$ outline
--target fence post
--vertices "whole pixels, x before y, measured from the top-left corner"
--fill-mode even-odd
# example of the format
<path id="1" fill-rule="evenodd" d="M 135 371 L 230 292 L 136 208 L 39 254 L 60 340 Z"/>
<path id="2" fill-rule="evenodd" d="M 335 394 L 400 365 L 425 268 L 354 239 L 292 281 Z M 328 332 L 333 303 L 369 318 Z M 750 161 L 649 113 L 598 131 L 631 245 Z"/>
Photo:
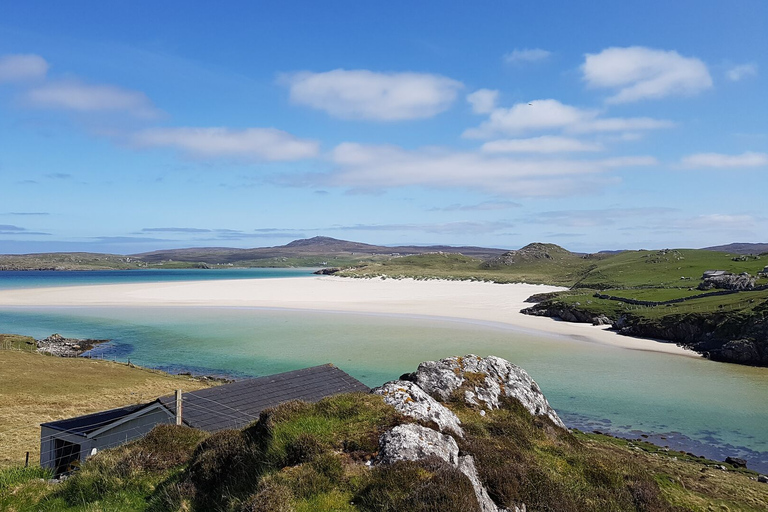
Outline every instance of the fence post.
<path id="1" fill-rule="evenodd" d="M 182 390 L 177 388 L 176 393 L 176 425 L 182 425 Z"/>
<path id="2" fill-rule="evenodd" d="M 28 467 L 29 465 L 29 457 L 30 453 L 28 450 L 26 453 L 25 467 Z"/>

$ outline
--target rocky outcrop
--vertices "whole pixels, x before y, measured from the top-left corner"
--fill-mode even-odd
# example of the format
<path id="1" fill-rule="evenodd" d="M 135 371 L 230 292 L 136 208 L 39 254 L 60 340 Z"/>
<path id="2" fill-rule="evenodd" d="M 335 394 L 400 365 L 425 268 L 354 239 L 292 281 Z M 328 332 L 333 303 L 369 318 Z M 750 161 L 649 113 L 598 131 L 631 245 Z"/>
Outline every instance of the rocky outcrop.
<path id="1" fill-rule="evenodd" d="M 109 341 L 109 340 L 82 339 L 66 338 L 57 333 L 55 333 L 46 338 L 36 341 L 38 352 L 45 353 L 61 357 L 76 357 L 92 349 L 95 345 Z"/>
<path id="2" fill-rule="evenodd" d="M 402 414 L 427 423 L 434 423 L 441 433 L 448 431 L 462 437 L 464 434 L 458 417 L 446 407 L 438 402 L 413 382 L 401 380 L 388 382 L 372 391 L 375 394 L 381 395 L 386 403 L 391 405 Z"/>
<path id="3" fill-rule="evenodd" d="M 604 325 L 601 323 L 604 315 L 596 315 L 587 311 L 584 311 L 575 307 L 571 307 L 558 303 L 542 302 L 531 307 L 522 309 L 520 313 L 535 316 L 543 316 L 547 317 L 558 318 L 564 321 L 578 323 L 590 323 L 594 325 Z"/>
<path id="4" fill-rule="evenodd" d="M 326 267 L 328 268 L 323 268 L 313 272 L 313 274 L 318 275 L 332 275 L 341 271 L 342 269 L 338 267 Z"/>
<path id="5" fill-rule="evenodd" d="M 492 410 L 499 408 L 501 397 L 517 399 L 532 415 L 548 417 L 558 427 L 565 428 L 564 424 L 548 403 L 538 385 L 525 370 L 501 358 L 491 356 L 484 358 L 474 355 L 468 355 L 464 357 L 451 357 L 436 361 L 423 362 L 419 366 L 415 376 L 415 382 L 428 393 L 444 401 L 449 399 L 455 392 L 459 392 L 467 404 Z"/>
<path id="6" fill-rule="evenodd" d="M 729 312 L 709 313 L 696 313 L 673 315 L 651 320 L 629 314 L 621 315 L 613 325 L 620 334 L 638 337 L 666 340 L 696 351 L 713 360 L 759 366 L 768 366 L 768 305 L 758 306 L 749 316 Z"/>
<path id="7" fill-rule="evenodd" d="M 395 427 L 381 436 L 379 443 L 379 452 L 377 463 L 382 464 L 389 464 L 399 461 L 416 461 L 430 457 L 436 457 L 454 466 L 466 476 L 472 485 L 481 510 L 485 512 L 500 512 L 508 510 L 497 506 L 491 498 L 481 481 L 474 463 L 474 459 L 470 455 L 460 456 L 458 446 L 453 437 L 416 424 L 404 424 Z M 521 508 L 515 507 L 513 512 L 525 512 L 525 505 Z"/>
<path id="8" fill-rule="evenodd" d="M 744 291 L 745 290 L 752 290 L 755 286 L 756 278 L 747 273 L 743 273 L 738 275 L 729 274 L 710 277 L 705 278 L 698 286 L 698 290 L 709 290 L 714 288 L 718 289 Z"/>

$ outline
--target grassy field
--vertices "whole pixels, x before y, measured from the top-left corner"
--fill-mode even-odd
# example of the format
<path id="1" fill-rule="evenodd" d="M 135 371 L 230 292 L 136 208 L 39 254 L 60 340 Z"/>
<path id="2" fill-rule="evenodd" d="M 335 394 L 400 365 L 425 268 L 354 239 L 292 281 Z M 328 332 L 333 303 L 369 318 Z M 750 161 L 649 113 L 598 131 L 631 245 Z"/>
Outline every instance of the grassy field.
<path id="1" fill-rule="evenodd" d="M 0 335 L 0 435 L 0 468 L 25 462 L 25 453 L 29 450 L 32 463 L 39 461 L 40 423 L 96 412 L 135 403 L 147 402 L 164 395 L 171 394 L 176 389 L 191 391 L 210 385 L 205 382 L 113 362 L 76 358 L 62 358 L 38 354 L 34 350 L 34 339 L 24 336 Z"/>

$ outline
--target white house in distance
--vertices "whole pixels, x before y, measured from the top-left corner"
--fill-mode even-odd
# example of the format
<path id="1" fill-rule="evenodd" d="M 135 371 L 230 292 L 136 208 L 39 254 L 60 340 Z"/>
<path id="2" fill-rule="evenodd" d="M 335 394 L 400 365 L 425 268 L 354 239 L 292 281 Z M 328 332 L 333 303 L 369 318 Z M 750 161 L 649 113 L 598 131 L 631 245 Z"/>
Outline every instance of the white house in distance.
<path id="1" fill-rule="evenodd" d="M 257 419 L 262 410 L 293 400 L 312 402 L 340 393 L 371 391 L 367 386 L 330 364 L 241 381 L 183 394 L 181 423 L 190 427 L 212 432 L 230 428 L 243 428 Z M 157 425 L 163 423 L 176 423 L 176 397 L 172 395 L 159 398 L 155 401 L 47 423 L 41 424 L 41 466 L 53 469 L 56 475 L 69 471 L 72 467 L 98 451 L 129 442 L 145 435 Z"/>

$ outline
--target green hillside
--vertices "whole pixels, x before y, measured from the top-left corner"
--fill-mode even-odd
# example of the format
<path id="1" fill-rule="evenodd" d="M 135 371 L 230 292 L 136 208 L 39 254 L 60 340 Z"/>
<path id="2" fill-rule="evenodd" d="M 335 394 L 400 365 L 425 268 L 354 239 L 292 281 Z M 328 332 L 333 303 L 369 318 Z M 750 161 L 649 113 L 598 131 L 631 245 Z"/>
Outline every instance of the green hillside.
<path id="1" fill-rule="evenodd" d="M 369 464 L 376 459 L 379 436 L 396 425 L 415 421 L 396 412 L 377 395 L 349 394 L 327 398 L 316 404 L 292 402 L 262 413 L 260 419 L 244 430 L 226 430 L 210 435 L 184 427 L 165 425 L 157 427 L 145 439 L 99 453 L 89 459 L 77 473 L 59 485 L 45 482 L 46 473 L 37 468 L 0 470 L 0 509 L 18 511 L 233 511 L 415 511 L 468 512 L 480 510 L 471 483 L 462 472 L 437 457 L 385 465 Z M 686 510 L 759 511 L 768 500 L 768 486 L 755 481 L 756 473 L 684 453 L 664 450 L 645 442 L 620 440 L 597 434 L 571 433 L 542 418 L 532 416 L 519 402 L 509 398 L 500 408 L 483 414 L 455 399 L 445 404 L 460 417 L 466 436 L 457 440 L 462 454 L 472 455 L 480 478 L 495 503 L 508 508 L 524 502 L 530 511 L 619 511 L 670 512 Z"/>

